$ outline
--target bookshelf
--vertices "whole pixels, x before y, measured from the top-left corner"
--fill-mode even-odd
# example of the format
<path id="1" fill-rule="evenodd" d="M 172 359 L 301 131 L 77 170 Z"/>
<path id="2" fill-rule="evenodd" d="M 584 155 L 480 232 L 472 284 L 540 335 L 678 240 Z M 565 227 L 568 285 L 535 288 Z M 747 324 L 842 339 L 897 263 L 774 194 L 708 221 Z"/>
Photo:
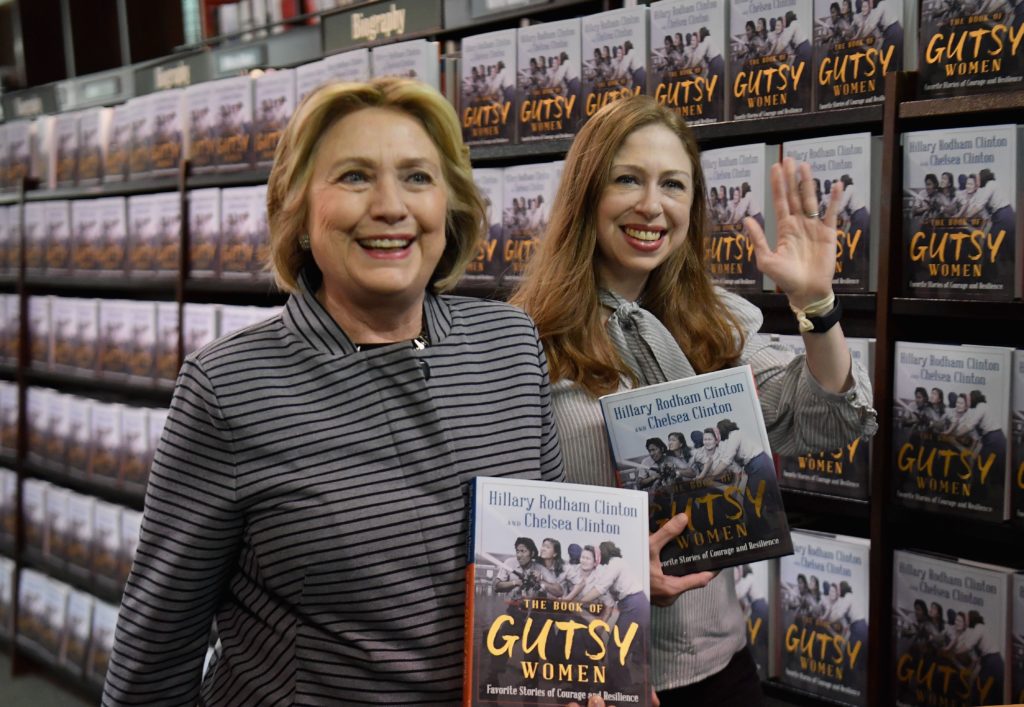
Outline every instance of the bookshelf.
<path id="1" fill-rule="evenodd" d="M 876 338 L 874 405 L 879 415 L 879 431 L 873 442 L 871 495 L 868 501 L 843 500 L 825 495 L 786 490 L 783 497 L 793 525 L 871 538 L 870 654 L 868 688 L 871 704 L 891 704 L 892 559 L 895 548 L 909 547 L 961 555 L 976 560 L 1005 563 L 1024 546 L 1024 531 L 1007 523 L 951 522 L 947 517 L 899 507 L 890 480 L 893 350 L 896 339 L 939 340 L 1024 347 L 1024 301 L 984 302 L 911 298 L 903 295 L 900 251 L 902 176 L 900 134 L 911 129 L 1019 121 L 1024 102 L 1024 90 L 921 101 L 914 93 L 914 75 L 904 72 L 886 77 L 886 102 L 880 106 L 697 126 L 694 131 L 703 149 L 763 141 L 771 142 L 859 131 L 882 135 L 884 142 L 883 182 L 878 292 L 842 295 L 846 334 Z M 195 303 L 282 305 L 286 299 L 268 280 L 204 279 L 188 275 L 188 219 L 183 219 L 181 260 L 177 274 L 140 278 L 51 277 L 21 273 L 0 275 L 0 292 L 21 297 L 41 295 Z M 184 206 L 190 190 L 214 187 L 254 186 L 267 182 L 268 167 L 192 175 L 186 166 L 179 175 L 125 183 L 0 194 L 0 205 L 172 192 L 180 194 Z M 22 319 L 22 357 L 17 365 L 0 366 L 0 379 L 17 381 L 21 387 L 42 386 L 83 395 L 109 398 L 141 405 L 168 406 L 173 384 L 161 381 L 147 385 L 106 378 L 38 370 L 27 365 L 27 333 Z M 105 486 L 26 459 L 24 428 L 18 454 L 0 454 L 0 463 L 18 470 L 23 478 L 43 479 L 138 511 L 143 498 L 137 493 Z M 523 8 L 428 34 L 431 39 L 450 39 L 517 25 L 521 18 L 549 19 L 609 9 L 610 2 L 558 2 Z M 475 167 L 504 166 L 564 158 L 571 139 L 497 147 L 471 147 L 470 154 Z M 783 294 L 763 293 L 748 298 L 765 312 L 766 331 L 795 334 L 795 325 Z M 769 680 L 765 690 L 770 696 L 800 705 L 831 705 L 830 701 Z M 44 559 L 25 553 L 21 536 L 6 550 L 24 564 L 63 579 L 62 572 Z M 465 285 L 458 292 L 469 296 L 507 298 L 508 286 Z M 70 584 L 116 604 L 120 594 L 76 577 Z M 21 669 L 18 656 L 34 664 L 39 660 L 15 641 L 3 647 L 14 652 L 16 669 Z M 84 688 L 88 684 L 53 667 L 53 672 Z"/>

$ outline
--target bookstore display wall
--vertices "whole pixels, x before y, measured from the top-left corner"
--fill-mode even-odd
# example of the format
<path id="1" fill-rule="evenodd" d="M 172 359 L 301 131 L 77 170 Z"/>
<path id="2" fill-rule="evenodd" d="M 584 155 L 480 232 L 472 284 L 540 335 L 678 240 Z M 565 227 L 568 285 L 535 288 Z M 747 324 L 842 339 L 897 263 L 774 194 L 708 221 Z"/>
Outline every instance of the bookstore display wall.
<path id="1" fill-rule="evenodd" d="M 51 118 L 49 151 L 4 164 L 5 194 L 0 194 L 0 264 L 0 467 L 0 581 L 0 646 L 13 653 L 15 670 L 42 666 L 91 697 L 97 694 L 120 592 L 131 561 L 148 464 L 183 354 L 266 316 L 284 301 L 261 266 L 266 252 L 265 185 L 276 135 L 303 94 L 329 76 L 369 77 L 377 50 L 356 49 L 255 79 L 241 76 L 150 94 L 113 108 Z M 810 484 L 784 483 L 783 498 L 792 528 L 862 538 L 868 587 L 866 674 L 858 694 L 869 704 L 890 704 L 899 696 L 894 592 L 902 581 L 893 564 L 908 549 L 997 564 L 1021 562 L 1022 524 L 984 513 L 952 513 L 907 502 L 897 491 L 897 342 L 1024 348 L 1024 303 L 1020 298 L 1022 235 L 1005 270 L 1003 295 L 987 298 L 954 286 L 922 290 L 904 239 L 905 133 L 982 131 L 1022 122 L 1024 91 L 1013 82 L 999 92 L 933 97 L 915 72 L 891 71 L 861 106 L 717 122 L 693 121 L 708 172 L 721 152 L 748 148 L 751 161 L 770 163 L 780 154 L 855 135 L 875 151 L 870 256 L 842 294 L 845 334 L 865 340 L 853 353 L 872 368 L 879 431 L 868 447 L 847 450 L 865 479 L 855 488 L 823 491 Z M 506 297 L 532 252 L 539 226 L 530 213 L 553 198 L 572 131 L 549 120 L 532 127 L 526 120 L 492 129 L 467 125 L 476 180 L 492 205 L 490 238 L 459 289 L 463 294 Z M 585 13 L 582 27 L 619 3 L 557 2 L 508 13 L 449 31 L 431 32 L 379 53 L 440 88 L 461 109 L 473 102 L 460 97 L 460 55 L 451 44 L 438 64 L 438 40 L 462 39 L 462 55 L 481 67 L 515 66 L 515 51 L 548 52 L 542 32 L 514 30 L 520 15 L 560 24 Z M 148 151 L 133 150 L 125 140 L 135 122 L 183 115 L 188 101 L 210 101 L 211 116 L 222 102 L 246 103 L 235 126 L 194 126 L 190 137 L 163 132 Z M 765 334 L 790 335 L 797 331 L 784 297 L 759 280 L 747 261 L 729 284 L 765 311 Z M 769 674 L 767 655 L 756 654 L 769 693 L 799 704 L 841 704 Z M 626 78 L 654 93 L 669 68 L 651 64 L 646 75 Z M 625 10 L 604 29 L 640 44 Z M 101 155 L 90 141 L 102 121 L 114 146 Z M 7 145 L 26 131 L 25 120 L 3 124 Z M 585 119 L 587 76 L 584 71 L 577 119 Z M 49 616 L 56 612 L 65 631 L 55 637 Z M 655 3 L 649 21 L 666 22 Z M 651 31 L 649 53 L 654 57 L 658 38 Z M 710 116 L 727 107 L 708 103 Z M 782 460 L 782 474 L 799 466 Z"/>

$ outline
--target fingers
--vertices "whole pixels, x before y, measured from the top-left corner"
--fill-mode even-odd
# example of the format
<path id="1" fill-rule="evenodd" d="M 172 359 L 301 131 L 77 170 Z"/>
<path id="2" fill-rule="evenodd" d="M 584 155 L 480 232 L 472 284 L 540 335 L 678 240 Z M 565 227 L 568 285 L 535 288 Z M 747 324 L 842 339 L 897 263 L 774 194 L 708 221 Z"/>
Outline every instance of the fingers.
<path id="1" fill-rule="evenodd" d="M 831 186 L 829 202 L 825 213 L 824 220 L 825 225 L 834 231 L 836 228 L 838 220 L 838 211 L 843 189 L 843 183 L 837 179 Z"/>
<path id="2" fill-rule="evenodd" d="M 754 219 L 750 217 L 746 217 L 743 223 L 749 237 L 753 244 L 758 267 L 763 268 L 764 262 L 772 253 L 765 234 L 759 223 Z"/>
<path id="3" fill-rule="evenodd" d="M 797 170 L 798 163 L 790 157 L 786 157 L 783 161 L 783 167 L 786 178 L 785 182 L 787 190 L 787 195 L 789 210 L 790 214 L 797 216 L 805 213 L 801 203 Z"/>
<path id="4" fill-rule="evenodd" d="M 799 164 L 799 187 L 803 214 L 809 218 L 808 214 L 815 214 L 815 218 L 820 217 L 818 199 L 814 192 L 814 187 L 810 165 L 804 161 Z"/>
<path id="5" fill-rule="evenodd" d="M 790 215 L 789 203 L 787 197 L 785 177 L 782 164 L 776 163 L 771 167 L 770 174 L 770 178 L 774 205 L 777 219 L 781 221 Z"/>
<path id="6" fill-rule="evenodd" d="M 688 519 L 685 514 L 681 513 L 674 516 L 655 532 L 650 535 L 650 556 L 652 561 L 659 561 L 661 550 L 667 543 L 682 534 L 688 523 Z"/>
<path id="7" fill-rule="evenodd" d="M 660 579 L 659 591 L 655 593 L 652 587 L 652 603 L 660 607 L 666 607 L 671 605 L 685 592 L 705 587 L 718 575 L 714 572 L 700 572 L 680 577 L 664 575 Z"/>

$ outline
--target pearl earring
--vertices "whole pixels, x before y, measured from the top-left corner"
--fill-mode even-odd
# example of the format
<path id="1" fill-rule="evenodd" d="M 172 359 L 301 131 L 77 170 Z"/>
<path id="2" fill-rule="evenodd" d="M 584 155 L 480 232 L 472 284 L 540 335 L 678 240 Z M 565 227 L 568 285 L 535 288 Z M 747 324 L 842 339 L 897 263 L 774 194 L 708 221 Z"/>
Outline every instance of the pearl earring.
<path id="1" fill-rule="evenodd" d="M 301 249 L 307 251 L 311 249 L 310 238 L 307 232 L 299 236 L 299 245 Z"/>

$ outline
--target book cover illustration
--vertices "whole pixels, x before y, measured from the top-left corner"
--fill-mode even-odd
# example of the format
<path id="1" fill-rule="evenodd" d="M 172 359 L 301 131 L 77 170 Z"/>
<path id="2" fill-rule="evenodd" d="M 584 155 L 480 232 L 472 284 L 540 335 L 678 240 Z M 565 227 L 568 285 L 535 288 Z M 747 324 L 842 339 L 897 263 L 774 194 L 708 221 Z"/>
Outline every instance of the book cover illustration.
<path id="1" fill-rule="evenodd" d="M 76 396 L 70 396 L 68 412 L 69 423 L 66 450 L 67 469 L 72 476 L 85 477 L 88 470 L 89 447 L 91 430 L 92 402 L 88 399 Z"/>
<path id="2" fill-rule="evenodd" d="M 156 237 L 158 224 L 155 194 L 143 194 L 127 197 L 127 211 L 128 233 L 126 248 L 126 266 L 129 274 L 139 273 L 148 274 L 154 270 L 156 254 Z"/>
<path id="3" fill-rule="evenodd" d="M 157 302 L 156 322 L 155 365 L 155 376 L 160 379 L 172 381 L 176 379 L 179 367 L 178 351 L 179 323 L 179 307 L 177 303 L 171 302 Z"/>
<path id="4" fill-rule="evenodd" d="M 96 370 L 98 359 L 99 303 L 99 299 L 75 298 L 75 331 L 73 337 L 74 359 L 74 368 L 84 372 L 91 373 Z"/>
<path id="5" fill-rule="evenodd" d="M 893 594 L 895 666 L 894 677 L 897 707 L 1001 705 L 1006 703 L 1010 686 L 1007 662 L 1010 591 L 1010 571 L 1000 567 L 897 549 L 894 554 Z"/>
<path id="6" fill-rule="evenodd" d="M 1010 703 L 1019 703 L 1024 704 L 1024 573 L 1019 572 L 1013 575 L 1012 590 L 1012 623 L 1011 646 L 1012 666 Z"/>
<path id="7" fill-rule="evenodd" d="M 129 509 L 123 509 L 121 516 L 120 532 L 121 536 L 118 560 L 118 583 L 122 586 L 129 576 L 139 542 L 142 517 L 142 513 Z"/>
<path id="8" fill-rule="evenodd" d="M 56 186 L 61 187 L 75 186 L 77 180 L 79 149 L 79 137 L 78 112 L 58 114 L 55 118 L 54 126 L 55 148 Z"/>
<path id="9" fill-rule="evenodd" d="M 124 342 L 127 355 L 125 371 L 131 376 L 140 379 L 150 379 L 154 376 L 155 362 L 157 302 L 139 301 L 127 303 L 126 330 L 128 338 Z"/>
<path id="10" fill-rule="evenodd" d="M 1013 352 L 1013 390 L 1011 398 L 1011 432 L 1012 436 L 1011 489 L 1011 518 L 1017 525 L 1024 525 L 1024 350 L 1018 349 Z"/>
<path id="11" fill-rule="evenodd" d="M 110 485 L 119 486 L 122 427 L 122 415 L 124 407 L 121 403 L 105 403 L 95 400 L 92 411 L 90 436 L 91 442 L 88 472 L 90 478 Z"/>
<path id="12" fill-rule="evenodd" d="M 283 132 L 295 109 L 295 72 L 290 69 L 282 69 L 266 73 L 254 81 L 253 139 L 254 161 L 257 165 L 272 165 L 277 145 Z"/>
<path id="13" fill-rule="evenodd" d="M 903 134 L 903 258 L 906 291 L 910 296 L 928 298 L 938 297 L 995 300 L 1009 300 L 1020 290 L 1019 261 L 1022 249 L 1016 242 L 1018 216 L 1014 200 L 1019 185 L 1021 164 L 1018 158 L 1018 127 L 1013 124 L 976 127 L 962 127 L 953 132 L 942 130 L 907 133 Z"/>
<path id="14" fill-rule="evenodd" d="M 233 78 L 218 80 L 215 84 L 212 102 L 214 115 L 214 130 L 216 149 L 216 168 L 225 170 L 246 168 L 250 165 L 252 156 L 252 138 L 253 102 L 252 81 L 247 75 Z"/>
<path id="15" fill-rule="evenodd" d="M 96 599 L 94 606 L 90 633 L 91 637 L 86 666 L 86 676 L 92 682 L 98 685 L 103 685 L 113 647 L 118 613 L 118 607 Z"/>
<path id="16" fill-rule="evenodd" d="M 780 472 L 779 482 L 782 487 L 846 498 L 865 499 L 869 498 L 870 441 L 858 438 L 843 447 L 831 450 L 821 450 L 798 456 L 779 456 L 777 461 Z M 868 371 L 874 370 L 870 360 L 873 340 L 849 337 L 847 341 L 853 362 Z M 801 335 L 774 335 L 773 339 L 779 344 L 799 355 L 805 354 L 805 345 Z"/>
<path id="17" fill-rule="evenodd" d="M 518 134 L 521 143 L 543 139 L 572 137 L 576 131 L 580 120 L 581 22 L 577 18 L 519 28 L 517 35 L 517 88 Z"/>
<path id="18" fill-rule="evenodd" d="M 71 205 L 71 223 L 72 227 L 71 250 L 71 267 L 78 274 L 87 274 L 95 272 L 98 268 L 98 243 L 101 235 L 99 217 L 98 200 L 72 200 Z"/>
<path id="19" fill-rule="evenodd" d="M 893 419 L 893 458 L 896 495 L 902 505 L 946 513 L 953 517 L 966 517 L 998 522 L 1007 519 L 1009 511 L 1008 477 L 1009 457 L 1007 430 L 1010 400 L 1011 350 L 997 347 L 977 347 L 914 343 L 897 341 L 895 347 Z"/>
<path id="20" fill-rule="evenodd" d="M 16 471 L 0 467 L 0 547 L 7 549 L 13 548 L 15 537 L 18 504 L 17 493 L 17 487 L 18 481 Z"/>
<path id="21" fill-rule="evenodd" d="M 18 386 L 14 382 L 0 381 L 0 446 L 11 453 L 15 453 L 17 445 L 19 417 Z"/>
<path id="22" fill-rule="evenodd" d="M 612 704 L 649 705 L 651 692 L 648 670 L 650 612 L 649 547 L 646 520 L 647 494 L 619 489 L 479 476 L 473 481 L 467 578 L 465 705 L 539 704 L 548 705 L 586 704 L 593 694 Z"/>
<path id="23" fill-rule="evenodd" d="M 504 258 L 500 248 L 502 244 L 502 206 L 504 202 L 504 170 L 500 168 L 474 168 L 473 179 L 484 201 L 487 217 L 488 229 L 485 239 L 479 244 L 476 257 L 468 264 L 464 278 L 468 282 L 490 285 L 496 285 L 502 273 Z"/>
<path id="24" fill-rule="evenodd" d="M 374 47 L 370 53 L 372 77 L 389 76 L 405 77 L 418 80 L 440 91 L 440 64 L 438 43 L 420 39 L 402 42 L 398 42 Z"/>
<path id="25" fill-rule="evenodd" d="M 225 276 L 232 277 L 249 276 L 252 269 L 251 265 L 255 255 L 255 249 L 253 245 L 257 214 L 253 210 L 252 188 L 248 187 L 225 188 L 221 192 L 221 273 Z"/>
<path id="26" fill-rule="evenodd" d="M 44 553 L 50 565 L 60 570 L 64 568 L 66 560 L 66 540 L 68 513 L 67 508 L 70 490 L 54 485 L 47 489 L 45 500 L 45 507 L 46 521 L 44 535 Z"/>
<path id="27" fill-rule="evenodd" d="M 69 568 L 73 573 L 79 576 L 88 576 L 93 532 L 93 519 L 95 500 L 92 496 L 72 493 L 68 501 L 68 533 L 67 556 Z"/>
<path id="28" fill-rule="evenodd" d="M 728 90 L 724 52 L 727 36 L 726 18 L 727 0 L 665 0 L 650 5 L 650 81 L 648 90 L 659 102 L 685 118 L 691 126 L 726 120 L 726 94 Z"/>
<path id="29" fill-rule="evenodd" d="M 151 201 L 152 216 L 155 228 L 153 244 L 154 252 L 153 268 L 157 273 L 178 273 L 180 253 L 182 208 L 180 194 L 172 192 L 152 194 Z"/>
<path id="30" fill-rule="evenodd" d="M 1021 88 L 1024 84 L 1024 9 L 1012 0 L 967 1 L 961 0 L 921 0 L 919 37 L 918 86 L 920 91 L 930 97 L 961 95 L 986 91 Z"/>
<path id="31" fill-rule="evenodd" d="M 78 185 L 83 186 L 98 184 L 103 178 L 104 163 L 103 146 L 105 145 L 111 116 L 111 109 L 103 108 L 96 108 L 79 112 L 79 134 Z"/>
<path id="32" fill-rule="evenodd" d="M 22 569 L 20 577 L 19 590 L 18 637 L 53 663 L 58 662 L 65 622 L 70 586 L 30 569 Z"/>
<path id="33" fill-rule="evenodd" d="M 150 160 L 153 176 L 165 176 L 177 174 L 184 151 L 183 133 L 182 128 L 185 121 L 185 89 L 170 89 L 152 94 L 151 100 L 152 124 L 150 142 Z"/>
<path id="34" fill-rule="evenodd" d="M 268 273 L 266 266 L 270 261 L 270 244 L 269 217 L 267 209 L 267 184 L 263 184 L 249 187 L 250 208 L 254 218 L 253 230 L 251 232 L 251 242 L 253 257 L 249 265 L 250 273 L 254 278 L 267 277 Z"/>
<path id="35" fill-rule="evenodd" d="M 647 76 L 646 71 L 648 6 L 641 5 L 584 16 L 581 24 L 582 98 L 583 106 L 580 117 L 581 125 L 605 105 L 626 96 L 643 94 L 646 90 Z"/>
<path id="36" fill-rule="evenodd" d="M 884 75 L 902 70 L 904 50 L 904 2 L 918 2 L 916 0 L 853 0 L 814 0 L 814 70 L 817 81 L 816 110 L 823 110 L 876 104 L 884 101 Z"/>
<path id="37" fill-rule="evenodd" d="M 295 69 L 296 73 L 296 105 L 300 105 L 306 96 L 326 82 L 327 78 L 325 60 L 319 60 L 300 65 Z"/>
<path id="38" fill-rule="evenodd" d="M 126 266 L 128 231 L 128 202 L 126 197 L 110 197 L 96 200 L 97 218 L 99 225 L 96 247 L 96 265 L 98 272 L 106 274 L 119 274 L 125 271 Z"/>
<path id="39" fill-rule="evenodd" d="M 42 202 L 29 202 L 23 206 L 23 225 L 24 261 L 26 272 L 33 271 L 37 273 L 41 272 L 45 266 L 46 256 L 46 204 Z"/>
<path id="40" fill-rule="evenodd" d="M 563 162 L 511 166 L 504 169 L 503 241 L 501 248 L 501 281 L 506 284 L 522 279 L 527 264 L 535 251 L 548 224 L 552 204 L 558 187 Z"/>
<path id="41" fill-rule="evenodd" d="M 29 387 L 26 391 L 25 415 L 29 449 L 27 456 L 30 461 L 37 462 L 42 459 L 44 427 L 46 420 L 46 399 L 51 391 L 45 388 Z"/>
<path id="42" fill-rule="evenodd" d="M 51 364 L 50 347 L 50 309 L 52 296 L 30 296 L 27 309 L 30 362 L 32 366 L 41 370 L 48 370 Z"/>
<path id="43" fill-rule="evenodd" d="M 191 190 L 188 195 L 189 205 L 189 217 L 190 275 L 194 277 L 213 277 L 219 275 L 220 266 L 221 192 L 219 188 Z"/>
<path id="44" fill-rule="evenodd" d="M 129 175 L 131 180 L 137 180 L 152 176 L 152 154 L 151 150 L 154 133 L 154 93 L 130 99 L 127 104 L 131 106 L 131 146 L 129 162 Z"/>
<path id="45" fill-rule="evenodd" d="M 132 128 L 137 107 L 131 103 L 124 103 L 113 108 L 104 153 L 103 183 L 107 184 L 124 182 L 129 179 L 132 148 Z"/>
<path id="46" fill-rule="evenodd" d="M 44 427 L 42 456 L 51 468 L 63 470 L 65 462 L 65 444 L 69 423 L 69 396 L 54 391 L 48 396 L 44 413 L 46 417 Z"/>
<path id="47" fill-rule="evenodd" d="M 516 90 L 515 80 L 516 54 L 516 29 L 510 29 L 467 37 L 462 42 L 460 109 L 463 139 L 468 145 L 497 144 L 510 144 L 515 140 L 517 119 L 515 110 Z"/>
<path id="48" fill-rule="evenodd" d="M 6 163 L 6 177 L 3 183 L 12 188 L 17 188 L 23 179 L 30 176 L 32 172 L 32 120 L 14 120 L 6 123 L 6 131 L 7 143 L 5 165 Z"/>
<path id="49" fill-rule="evenodd" d="M 217 144 L 216 136 L 217 106 L 215 99 L 215 82 L 203 82 L 189 86 L 185 89 L 185 114 L 187 122 L 189 159 L 192 170 L 198 173 L 213 171 L 216 166 Z"/>
<path id="50" fill-rule="evenodd" d="M 51 338 L 53 366 L 55 370 L 62 369 L 66 370 L 74 368 L 74 341 L 76 322 L 76 298 L 54 297 L 51 306 Z M 43 449 L 39 449 L 40 454 Z"/>
<path id="51" fill-rule="evenodd" d="M 779 595 L 781 618 L 779 629 L 780 681 L 843 704 L 865 706 L 869 704 L 866 693 L 868 654 L 869 541 L 861 538 L 796 530 L 792 532 L 794 554 L 779 560 Z"/>
<path id="52" fill-rule="evenodd" d="M 117 505 L 96 500 L 94 509 L 93 544 L 91 553 L 93 574 L 98 578 L 111 579 L 117 576 L 118 570 L 118 560 L 121 543 L 121 513 L 128 511 Z"/>
<path id="53" fill-rule="evenodd" d="M 66 625 L 60 650 L 60 664 L 69 670 L 73 675 L 80 676 L 84 674 L 86 655 L 92 624 L 92 613 L 95 599 L 89 594 L 76 590 L 70 590 L 67 605 Z"/>
<path id="54" fill-rule="evenodd" d="M 710 237 L 705 240 L 707 266 L 715 284 L 738 293 L 759 293 L 765 288 L 766 282 L 757 267 L 753 243 L 743 222 L 744 218 L 751 217 L 759 224 L 772 242 L 773 235 L 765 225 L 773 223 L 770 199 L 766 198 L 768 185 L 767 172 L 778 156 L 778 147 L 758 144 L 701 151 L 701 162 L 707 186 L 708 211 L 711 224 Z"/>
<path id="55" fill-rule="evenodd" d="M 611 446 L 612 457 L 621 487 L 648 491 L 650 498 L 649 521 L 652 533 L 677 514 L 685 511 L 690 521 L 682 535 L 665 546 L 660 557 L 665 574 L 680 575 L 738 565 L 792 553 L 788 525 L 750 366 L 742 366 L 603 396 L 599 399 Z"/>
<path id="56" fill-rule="evenodd" d="M 771 648 L 775 620 L 772 601 L 774 580 L 777 571 L 773 559 L 759 562 L 736 565 L 733 570 L 737 597 L 744 615 L 748 648 L 754 660 L 759 678 L 763 681 L 769 679 L 773 675 Z"/>
<path id="57" fill-rule="evenodd" d="M 812 109 L 813 66 L 812 33 L 812 0 L 776 0 L 770 4 L 757 0 L 730 0 L 731 116 L 734 120 L 805 113 Z"/>
<path id="58" fill-rule="evenodd" d="M 836 264 L 833 288 L 836 293 L 874 291 L 877 287 L 877 242 L 879 235 L 879 218 L 881 170 L 881 139 L 872 137 L 870 132 L 785 142 L 782 146 L 782 154 L 810 164 L 820 212 L 823 216 L 829 204 L 832 186 L 838 182 L 842 184 L 837 221 L 837 243 Z"/>
<path id="59" fill-rule="evenodd" d="M 44 206 L 45 230 L 45 268 L 47 273 L 55 275 L 66 274 L 70 271 L 71 259 L 71 223 L 70 202 L 65 200 L 46 201 Z"/>

